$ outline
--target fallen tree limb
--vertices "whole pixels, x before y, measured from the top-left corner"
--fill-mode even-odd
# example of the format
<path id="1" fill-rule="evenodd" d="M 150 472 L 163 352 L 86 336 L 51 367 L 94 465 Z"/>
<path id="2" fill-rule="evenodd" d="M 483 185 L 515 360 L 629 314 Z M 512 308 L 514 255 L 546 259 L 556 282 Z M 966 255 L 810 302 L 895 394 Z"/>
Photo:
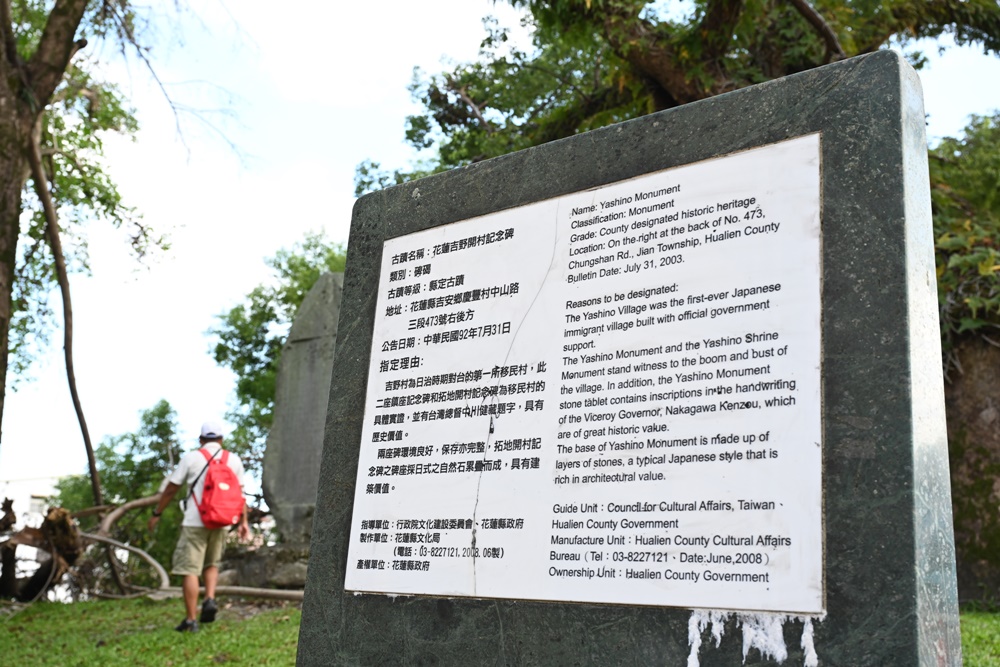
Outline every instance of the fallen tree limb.
<path id="1" fill-rule="evenodd" d="M 241 597 L 252 597 L 268 599 L 296 601 L 303 601 L 304 591 L 298 590 L 269 589 L 237 586 L 216 586 L 216 595 L 223 595 Z M 172 587 L 165 589 L 156 590 L 152 595 L 166 593 L 182 595 L 182 589 L 179 587 Z M 204 594 L 204 586 L 199 590 Z"/>
<path id="2" fill-rule="evenodd" d="M 58 554 L 54 553 L 48 561 L 41 564 L 18 593 L 17 600 L 21 602 L 34 603 L 46 593 L 57 579 L 61 577 L 69 568 Z"/>
<path id="3" fill-rule="evenodd" d="M 99 599 L 116 600 L 126 600 L 149 596 L 149 591 L 141 591 L 136 593 L 126 594 L 114 594 L 99 592 L 90 593 L 92 596 Z"/>
<path id="4" fill-rule="evenodd" d="M 5 544 L 9 547 L 23 545 L 47 551 L 49 550 L 46 543 L 43 533 L 39 528 L 27 527 L 0 540 L 0 544 Z"/>
<path id="5" fill-rule="evenodd" d="M 25 528 L 10 536 L 2 542 L 5 552 L 3 560 L 5 572 L 13 566 L 15 548 L 20 545 L 29 546 L 48 552 L 51 557 L 41 565 L 23 585 L 19 585 L 8 577 L 4 577 L 5 596 L 11 593 L 21 602 L 30 602 L 40 598 L 77 561 L 83 550 L 79 532 L 70 517 L 70 513 L 62 508 L 50 508 L 40 528 Z"/>
<path id="6" fill-rule="evenodd" d="M 152 566 L 160 579 L 160 590 L 165 589 L 169 587 L 169 577 L 165 569 L 151 556 L 143 550 L 133 546 L 125 544 L 111 538 L 101 535 L 95 534 L 81 533 L 81 538 L 85 540 L 89 540 L 109 545 L 129 551 L 136 554 Z"/>
<path id="7" fill-rule="evenodd" d="M 0 510 L 3 514 L 0 517 L 0 532 L 5 532 L 12 529 L 16 522 L 16 516 L 13 511 L 12 506 L 13 501 L 9 498 L 5 498 L 4 502 L 0 506 Z"/>
<path id="8" fill-rule="evenodd" d="M 115 508 L 102 518 L 96 533 L 78 533 L 80 540 L 95 542 L 126 550 L 135 554 L 151 565 L 160 580 L 160 586 L 156 589 L 142 589 L 138 587 L 131 587 L 136 593 L 119 595 L 100 593 L 98 597 L 117 599 L 125 599 L 147 595 L 151 597 L 170 596 L 181 596 L 182 588 L 169 586 L 169 577 L 164 567 L 144 550 L 115 540 L 109 536 L 112 528 L 117 521 L 128 512 L 132 510 L 155 505 L 162 495 L 158 494 L 130 501 Z M 304 591 L 298 590 L 271 589 L 236 586 L 216 586 L 216 595 L 222 595 L 292 601 L 303 601 Z M 16 534 L 0 539 L 0 544 L 8 543 L 8 547 L 20 544 L 33 546 L 48 551 L 45 535 L 38 529 L 26 528 Z M 90 514 L 97 510 L 108 510 L 107 506 L 96 508 L 89 508 L 80 511 Z"/>
<path id="9" fill-rule="evenodd" d="M 133 500 L 125 503 L 119 506 L 107 514 L 100 522 L 97 534 L 104 536 L 110 535 L 112 526 L 126 513 L 133 509 L 156 505 L 161 498 L 161 494 L 158 493 L 153 495 Z"/>
<path id="10" fill-rule="evenodd" d="M 0 585 L 0 597 L 7 598 L 12 598 L 22 601 L 20 585 L 16 577 L 16 548 L 21 545 L 28 546 L 48 552 L 52 547 L 47 543 L 41 530 L 37 528 L 28 527 L 20 530 L 16 533 L 0 538 Z M 51 565 L 55 559 L 53 558 L 48 564 L 52 573 Z"/>
<path id="11" fill-rule="evenodd" d="M 72 518 L 77 519 L 88 517 L 97 514 L 102 514 L 115 508 L 115 505 L 101 505 L 92 507 L 81 510 L 72 512 L 71 514 Z"/>

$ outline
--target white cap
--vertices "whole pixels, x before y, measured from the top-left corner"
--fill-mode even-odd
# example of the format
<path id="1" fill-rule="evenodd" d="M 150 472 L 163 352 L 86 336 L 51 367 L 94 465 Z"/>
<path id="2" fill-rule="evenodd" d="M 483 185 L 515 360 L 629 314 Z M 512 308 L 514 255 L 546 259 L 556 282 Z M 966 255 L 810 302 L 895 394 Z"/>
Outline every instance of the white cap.
<path id="1" fill-rule="evenodd" d="M 201 438 L 210 439 L 221 438 L 223 435 L 222 425 L 218 422 L 214 421 L 206 421 L 201 428 Z"/>

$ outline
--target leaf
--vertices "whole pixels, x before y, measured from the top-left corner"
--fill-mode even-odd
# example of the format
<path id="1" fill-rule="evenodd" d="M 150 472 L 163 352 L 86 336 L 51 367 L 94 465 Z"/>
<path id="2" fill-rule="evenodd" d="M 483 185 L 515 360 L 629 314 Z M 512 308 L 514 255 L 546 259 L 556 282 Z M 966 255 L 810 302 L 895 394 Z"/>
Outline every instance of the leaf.
<path id="1" fill-rule="evenodd" d="M 988 257 L 978 264 L 978 271 L 980 276 L 989 276 L 1000 269 L 1000 265 L 995 264 L 993 257 Z"/>
<path id="2" fill-rule="evenodd" d="M 981 328 L 987 324 L 984 321 L 971 318 L 961 318 L 957 332 L 962 333 L 969 331 L 974 331 Z"/>

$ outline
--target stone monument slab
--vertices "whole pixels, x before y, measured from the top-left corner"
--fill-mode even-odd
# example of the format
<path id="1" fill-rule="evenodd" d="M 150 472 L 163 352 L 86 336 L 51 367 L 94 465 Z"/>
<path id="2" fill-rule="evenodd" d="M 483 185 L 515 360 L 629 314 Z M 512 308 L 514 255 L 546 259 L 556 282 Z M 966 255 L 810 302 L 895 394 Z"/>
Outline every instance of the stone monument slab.
<path id="1" fill-rule="evenodd" d="M 367 195 L 354 206 L 342 324 L 329 406 L 298 658 L 298 664 L 529 665 L 696 664 L 961 665 L 923 107 L 917 75 L 893 52 L 879 52 Z"/>
<path id="2" fill-rule="evenodd" d="M 268 435 L 263 461 L 262 489 L 284 544 L 303 547 L 309 543 L 318 482 L 325 422 L 324 416 L 329 395 L 343 287 L 343 273 L 324 273 L 308 292 L 297 313 L 282 351 L 276 385 L 274 420 Z"/>

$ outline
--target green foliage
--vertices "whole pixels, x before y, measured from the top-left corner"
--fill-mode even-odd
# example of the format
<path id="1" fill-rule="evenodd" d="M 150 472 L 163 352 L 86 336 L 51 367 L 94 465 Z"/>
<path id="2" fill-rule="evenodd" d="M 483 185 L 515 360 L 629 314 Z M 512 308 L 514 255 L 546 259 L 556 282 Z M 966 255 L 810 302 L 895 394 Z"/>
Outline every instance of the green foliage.
<path id="1" fill-rule="evenodd" d="M 727 3 L 716 0 L 693 0 L 679 11 L 673 2 L 643 0 L 509 0 L 512 5 L 528 8 L 541 24 L 563 30 L 581 27 L 598 27 L 603 23 L 607 32 L 624 31 L 629 20 L 643 20 L 658 39 L 690 39 L 708 50 L 716 50 L 718 44 L 724 43 L 724 57 L 751 62 L 754 52 L 741 52 L 751 31 L 774 38 L 775 50 L 786 51 L 789 45 L 800 47 L 806 33 L 816 34 L 805 23 L 804 15 L 793 25 L 783 21 L 773 22 L 776 12 L 781 12 L 785 3 L 768 0 L 748 0 L 743 3 Z M 876 49 L 892 36 L 914 38 L 935 37 L 951 33 L 958 44 L 979 43 L 992 52 L 1000 50 L 1000 8 L 991 0 L 817 0 L 810 3 L 836 32 L 848 56 Z M 719 25 L 720 13 L 740 4 L 743 8 L 733 33 L 712 33 L 710 29 Z"/>
<path id="2" fill-rule="evenodd" d="M 49 112 L 43 116 L 42 137 L 45 168 L 51 179 L 50 189 L 57 204 L 68 269 L 84 273 L 89 270 L 86 239 L 86 224 L 98 219 L 110 222 L 115 228 L 127 228 L 131 239 L 133 253 L 141 259 L 151 248 L 167 248 L 165 239 L 154 235 L 132 208 L 125 205 L 103 162 L 103 136 L 109 132 L 134 134 L 138 128 L 133 113 L 116 87 L 96 82 L 80 67 L 72 66 Z M 55 322 L 48 298 L 57 283 L 53 261 L 45 236 L 46 220 L 32 187 L 27 185 L 22 196 L 29 215 L 24 215 L 18 251 L 17 280 L 14 286 L 14 314 L 11 325 L 10 362 L 14 379 L 26 372 L 34 355 L 47 343 Z"/>
<path id="3" fill-rule="evenodd" d="M 104 163 L 104 137 L 109 133 L 134 135 L 139 128 L 133 111 L 118 87 L 93 76 L 100 64 L 95 56 L 78 56 L 71 64 L 41 118 L 40 146 L 61 225 L 61 234 L 69 270 L 79 272 L 88 272 L 86 224 L 100 219 L 128 232 L 134 254 L 141 259 L 148 251 L 167 247 L 166 240 L 145 227 L 133 208 L 126 206 Z M 48 299 L 57 282 L 51 254 L 44 236 L 46 222 L 32 184 L 28 182 L 22 192 L 23 210 L 16 262 L 10 341 L 9 376 L 12 387 L 25 376 L 35 355 L 49 342 L 49 334 L 54 328 L 54 314 Z M 87 38 L 109 39 L 119 45 L 134 44 L 145 25 L 128 3 L 101 3 L 92 3 L 80 29 Z M 12 26 L 20 56 L 26 61 L 37 46 L 52 3 L 36 0 L 14 0 L 11 4 Z"/>
<path id="4" fill-rule="evenodd" d="M 368 160 L 357 167 L 355 182 L 356 195 L 423 176 L 487 159 L 654 111 L 647 84 L 632 78 L 621 78 L 622 61 L 593 33 L 579 31 L 558 39 L 546 29 L 534 25 L 532 51 L 523 51 L 512 44 L 509 31 L 488 16 L 483 22 L 487 34 L 481 43 L 478 61 L 457 66 L 453 71 L 430 76 L 416 68 L 410 88 L 411 95 L 426 111 L 407 118 L 406 141 L 417 150 L 436 148 L 435 157 L 409 171 L 385 171 L 376 163 Z"/>
<path id="5" fill-rule="evenodd" d="M 358 166 L 355 181 L 357 195 L 432 173 L 461 166 L 667 108 L 823 65 L 837 59 L 870 52 L 894 43 L 906 47 L 913 39 L 951 34 L 958 44 L 976 43 L 993 52 L 1000 50 L 1000 7 L 995 0 L 817 0 L 811 3 L 819 20 L 797 4 L 780 0 L 748 0 L 738 3 L 721 0 L 695 0 L 689 3 L 648 2 L 644 0 L 507 0 L 529 12 L 524 22 L 531 31 L 531 47 L 523 51 L 512 45 L 509 32 L 489 18 L 477 60 L 431 76 L 416 71 L 410 93 L 423 110 L 407 120 L 406 139 L 422 159 L 411 169 L 385 169 L 369 160 Z M 912 50 L 908 59 L 919 67 L 924 56 Z"/>
<path id="6" fill-rule="evenodd" d="M 1000 112 L 991 116 L 974 116 L 960 138 L 946 138 L 930 152 L 931 189 L 936 243 L 936 256 L 942 332 L 946 355 L 951 352 L 957 337 L 968 332 L 990 335 L 1000 327 Z"/>
<path id="7" fill-rule="evenodd" d="M 129 44 L 138 48 L 138 39 L 149 30 L 149 22 L 145 16 L 136 12 L 136 8 L 126 0 L 105 1 L 89 3 L 82 20 L 78 36 L 100 43 L 109 43 L 123 52 Z M 11 10 L 11 23 L 19 55 L 26 60 L 38 47 L 42 32 L 53 6 L 52 0 L 10 0 Z M 89 44 L 90 49 L 96 44 Z"/>
<path id="8" fill-rule="evenodd" d="M 0 608 L 0 646 L 4 647 L 4 664 L 43 667 L 91 666 L 110 667 L 134 667 L 138 665 L 187 665 L 228 664 L 269 666 L 294 665 L 301 611 L 292 607 L 268 608 L 246 620 L 243 615 L 227 609 L 224 600 L 218 619 L 198 633 L 180 635 L 172 629 L 184 617 L 180 599 L 160 601 L 137 599 L 127 600 L 81 602 L 72 604 L 38 603 L 7 619 Z M 250 612 L 257 610 L 244 605 L 243 610 Z"/>
<path id="9" fill-rule="evenodd" d="M 510 33 L 488 18 L 478 60 L 430 77 L 416 71 L 410 93 L 424 110 L 407 121 L 406 141 L 425 157 L 415 169 L 386 171 L 370 160 L 358 167 L 355 181 L 357 194 L 550 141 L 689 101 L 816 67 L 837 58 L 873 51 L 892 42 L 905 47 L 914 39 L 952 34 L 958 44 L 977 43 L 995 54 L 1000 48 L 1000 6 L 993 0 L 894 0 L 890 2 L 822 0 L 812 3 L 829 32 L 825 33 L 792 3 L 767 0 L 727 3 L 716 0 L 694 0 L 684 12 L 671 3 L 639 0 L 509 0 L 531 12 L 525 24 L 532 29 L 532 48 L 526 52 L 510 46 Z M 1000 115 L 974 118 L 962 137 L 945 140 L 931 152 L 931 178 L 943 340 L 948 364 L 955 337 L 971 331 L 986 335 L 1000 325 Z M 906 57 L 918 67 L 924 62 L 923 54 L 911 50 Z"/>
<path id="10" fill-rule="evenodd" d="M 209 333 L 217 339 L 213 352 L 216 362 L 233 371 L 237 379 L 236 404 L 226 418 L 235 425 L 228 446 L 238 453 L 250 474 L 259 474 L 265 439 L 272 423 L 276 376 L 281 350 L 296 312 L 309 291 L 324 272 L 344 272 L 346 257 L 344 245 L 330 243 L 323 234 L 313 233 L 290 250 L 283 249 L 266 262 L 272 271 L 271 281 L 253 289 L 243 302 L 218 318 L 219 322 Z"/>
<path id="11" fill-rule="evenodd" d="M 400 170 L 388 171 L 382 169 L 380 163 L 369 160 L 365 160 L 356 167 L 355 178 L 355 196 L 360 196 L 367 192 L 374 191 L 403 183 L 407 181 L 434 173 L 433 169 L 425 172 L 417 170 L 406 172 Z"/>
<path id="12" fill-rule="evenodd" d="M 135 432 L 105 439 L 96 449 L 95 456 L 107 502 L 118 504 L 157 493 L 165 477 L 174 469 L 183 453 L 178 439 L 177 414 L 166 400 L 161 400 L 152 408 L 141 413 L 139 429 Z M 147 513 L 135 511 L 129 514 L 116 524 L 112 538 L 145 550 L 162 564 L 169 564 L 179 532 L 182 516 L 178 505 L 175 501 L 166 508 L 155 534 L 150 534 L 146 527 Z M 52 503 L 73 510 L 80 510 L 92 505 L 92 493 L 89 477 L 84 474 L 59 479 Z M 152 583 L 150 572 L 140 569 L 126 578 L 131 584 Z M 97 516 L 81 519 L 81 530 L 91 533 L 99 520 Z"/>

